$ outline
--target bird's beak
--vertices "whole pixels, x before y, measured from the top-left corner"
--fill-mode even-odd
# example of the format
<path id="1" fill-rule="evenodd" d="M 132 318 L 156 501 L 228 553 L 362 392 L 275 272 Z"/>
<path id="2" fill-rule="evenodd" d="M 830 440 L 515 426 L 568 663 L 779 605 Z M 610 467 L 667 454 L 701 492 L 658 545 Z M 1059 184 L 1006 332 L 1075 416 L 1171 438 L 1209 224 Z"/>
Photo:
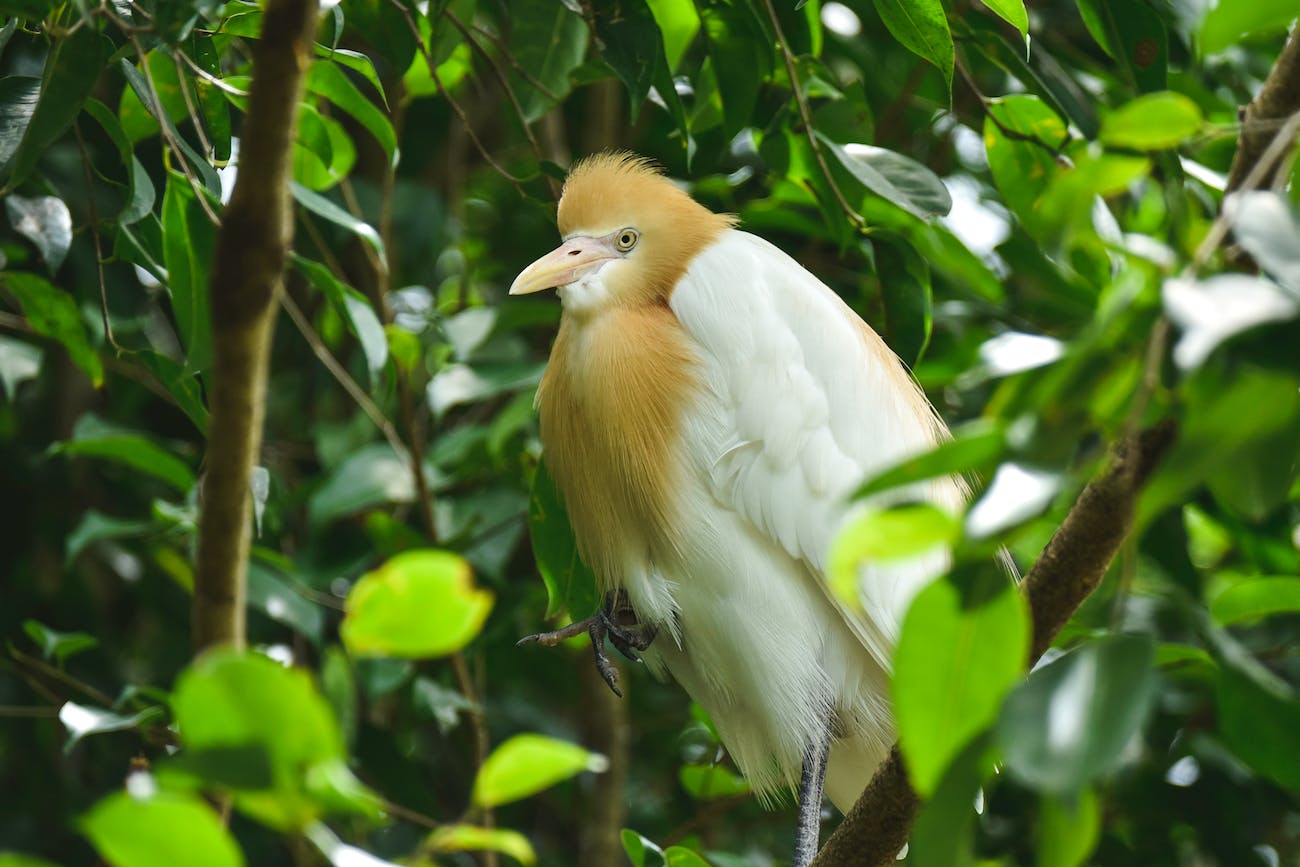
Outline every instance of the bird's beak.
<path id="1" fill-rule="evenodd" d="M 517 276 L 509 291 L 509 295 L 522 295 L 567 285 L 574 282 L 587 272 L 620 255 L 613 245 L 613 236 L 598 238 L 576 236 L 564 242 L 561 246 L 532 263 Z"/>

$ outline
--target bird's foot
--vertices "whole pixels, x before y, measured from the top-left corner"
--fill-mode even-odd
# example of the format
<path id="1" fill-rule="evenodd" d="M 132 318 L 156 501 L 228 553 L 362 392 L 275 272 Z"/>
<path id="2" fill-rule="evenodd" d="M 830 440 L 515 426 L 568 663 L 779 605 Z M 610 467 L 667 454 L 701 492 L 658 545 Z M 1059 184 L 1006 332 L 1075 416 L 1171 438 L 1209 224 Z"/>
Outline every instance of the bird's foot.
<path id="1" fill-rule="evenodd" d="M 612 591 L 607 593 L 601 608 L 590 617 L 572 623 L 558 630 L 525 636 L 517 642 L 517 646 L 533 643 L 551 647 L 585 632 L 590 636 L 596 668 L 610 689 L 621 698 L 622 694 L 617 685 L 617 671 L 605 651 L 606 638 L 624 656 L 635 663 L 641 661 L 637 652 L 648 649 L 657 631 L 655 627 L 639 623 L 624 591 Z"/>

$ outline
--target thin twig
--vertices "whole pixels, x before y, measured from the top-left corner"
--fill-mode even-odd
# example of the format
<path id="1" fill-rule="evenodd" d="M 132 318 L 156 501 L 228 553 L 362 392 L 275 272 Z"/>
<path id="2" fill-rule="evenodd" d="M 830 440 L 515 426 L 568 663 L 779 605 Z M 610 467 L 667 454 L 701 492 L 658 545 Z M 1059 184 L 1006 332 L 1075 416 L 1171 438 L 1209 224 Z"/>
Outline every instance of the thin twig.
<path id="1" fill-rule="evenodd" d="M 215 151 L 205 132 L 202 118 L 189 90 L 187 76 L 177 55 L 184 53 L 177 49 L 170 53 L 177 72 L 178 83 L 189 117 L 199 139 L 205 155 L 210 157 Z"/>
<path id="2" fill-rule="evenodd" d="M 405 5 L 398 0 L 389 0 L 401 14 L 415 38 L 417 46 L 425 62 L 432 80 L 439 93 L 453 109 L 459 118 L 468 136 L 486 163 L 514 186 L 520 195 L 524 195 L 522 180 L 509 171 L 496 160 L 478 137 L 464 109 L 451 95 L 444 86 L 437 72 L 437 66 L 420 34 L 418 26 Z"/>
<path id="3" fill-rule="evenodd" d="M 821 173 L 828 184 L 837 202 L 853 227 L 859 231 L 867 230 L 867 224 L 863 217 L 849 204 L 830 171 L 814 129 L 809 108 L 801 87 L 795 65 L 795 59 L 781 28 L 772 0 L 764 0 L 769 19 L 775 31 L 790 81 L 792 90 L 804 128 L 805 133 Z"/>
<path id="4" fill-rule="evenodd" d="M 549 99 L 555 102 L 561 101 L 562 97 L 556 94 L 544 83 L 531 74 L 514 56 L 509 48 L 498 35 L 476 24 L 471 24 L 470 28 L 474 33 L 486 37 L 498 49 L 514 71 L 520 75 L 525 81 Z M 444 14 L 454 15 L 449 8 Z"/>
<path id="5" fill-rule="evenodd" d="M 375 425 L 399 457 L 406 458 L 408 452 L 397 432 L 381 410 L 329 350 L 288 292 L 281 294 L 281 305 L 316 356 L 330 373 Z"/>
<path id="6" fill-rule="evenodd" d="M 64 671 L 11 646 L 10 653 L 19 667 L 35 672 L 83 694 L 102 707 L 109 708 L 113 707 L 114 701 L 112 697 L 92 686 L 71 676 Z"/>
<path id="7" fill-rule="evenodd" d="M 100 293 L 100 309 L 107 342 L 118 353 L 122 353 L 122 347 L 117 343 L 113 332 L 109 314 L 106 283 L 103 262 L 102 242 L 99 232 L 99 223 L 90 162 L 84 139 L 80 131 L 78 122 L 74 121 L 73 129 L 80 153 L 86 187 L 92 239 L 95 252 L 97 276 Z"/>

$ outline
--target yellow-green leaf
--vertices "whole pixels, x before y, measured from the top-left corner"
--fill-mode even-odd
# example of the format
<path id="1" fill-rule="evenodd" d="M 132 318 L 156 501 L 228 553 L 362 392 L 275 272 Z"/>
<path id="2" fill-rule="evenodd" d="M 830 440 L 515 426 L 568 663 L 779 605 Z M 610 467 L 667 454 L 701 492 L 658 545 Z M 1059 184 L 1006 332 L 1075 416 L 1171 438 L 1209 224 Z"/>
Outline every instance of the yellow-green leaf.
<path id="1" fill-rule="evenodd" d="M 507 855 L 524 865 L 536 864 L 536 855 L 528 839 L 521 833 L 507 829 L 498 829 L 462 824 L 443 825 L 426 838 L 426 847 L 435 852 L 494 851 Z"/>
<path id="2" fill-rule="evenodd" d="M 513 737 L 502 744 L 485 760 L 474 782 L 472 800 L 476 806 L 493 807 L 524 798 L 584 771 L 603 772 L 608 766 L 607 758 L 574 744 L 535 734 L 524 734 Z"/>

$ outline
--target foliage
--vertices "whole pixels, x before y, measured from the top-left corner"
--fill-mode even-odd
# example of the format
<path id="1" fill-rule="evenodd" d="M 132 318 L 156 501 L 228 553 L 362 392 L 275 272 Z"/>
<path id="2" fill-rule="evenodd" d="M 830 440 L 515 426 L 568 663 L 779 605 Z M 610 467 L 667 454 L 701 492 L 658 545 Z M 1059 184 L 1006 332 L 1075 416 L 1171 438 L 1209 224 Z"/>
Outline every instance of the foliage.
<path id="1" fill-rule="evenodd" d="M 726 765 L 710 722 L 675 687 L 631 671 L 627 707 L 605 697 L 581 638 L 551 653 L 513 647 L 547 615 L 587 616 L 598 600 L 540 456 L 531 403 L 559 313 L 554 300 L 506 300 L 512 276 L 555 243 L 552 208 L 562 167 L 584 152 L 622 145 L 656 158 L 703 202 L 782 246 L 839 292 L 904 358 L 955 431 L 954 441 L 866 482 L 863 495 L 947 472 L 976 479 L 973 505 L 959 524 L 909 503 L 870 511 L 835 546 L 836 585 L 851 585 L 858 562 L 954 543 L 957 568 L 920 595 L 903 628 L 894 693 L 904 757 L 925 800 L 908 858 L 915 864 L 1278 864 L 1300 859 L 1300 529 L 1299 221 L 1290 161 L 1275 188 L 1222 199 L 1243 105 L 1272 67 L 1297 4 L 1124 0 L 948 0 L 530 0 L 326 3 L 292 153 L 297 232 L 273 354 L 265 447 L 252 483 L 258 527 L 249 576 L 251 651 L 190 656 L 188 623 L 212 344 L 209 285 L 217 223 L 235 171 L 262 5 L 244 0 L 143 0 L 137 3 L 0 0 L 0 257 L 0 460 L 5 587 L 0 678 L 0 850 L 0 863 L 191 863 L 354 863 L 360 857 L 435 863 L 609 864 L 616 847 L 635 865 L 769 864 L 787 857 L 790 816 L 770 817 Z M 1004 545 L 1022 567 L 1033 561 L 1112 441 L 1164 417 L 1178 420 L 1179 440 L 1144 492 L 1134 534 L 1103 585 L 1028 678 L 1026 611 L 990 563 Z"/>

